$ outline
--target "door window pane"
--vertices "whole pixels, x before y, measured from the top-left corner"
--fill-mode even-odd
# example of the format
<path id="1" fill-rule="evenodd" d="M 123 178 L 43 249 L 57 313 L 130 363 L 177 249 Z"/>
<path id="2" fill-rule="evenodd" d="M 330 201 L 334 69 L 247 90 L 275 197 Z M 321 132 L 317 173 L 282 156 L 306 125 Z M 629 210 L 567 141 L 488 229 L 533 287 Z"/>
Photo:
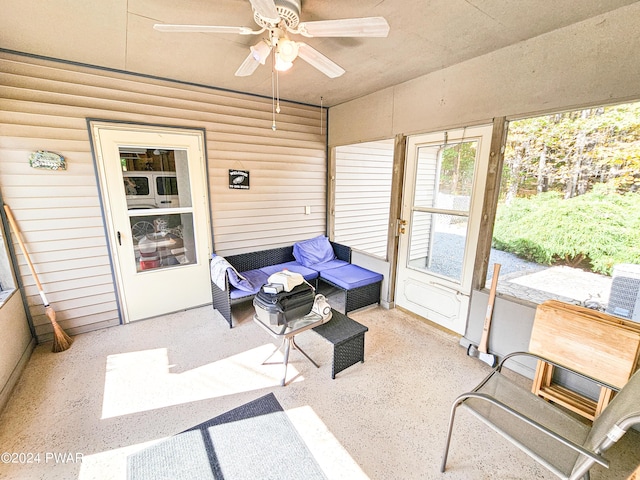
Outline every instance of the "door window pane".
<path id="1" fill-rule="evenodd" d="M 182 150 L 163 150 L 155 148 L 128 148 L 124 147 L 119 150 L 123 174 L 123 179 L 128 209 L 167 208 L 190 207 L 191 203 L 190 183 L 186 151 Z"/>
<path id="2" fill-rule="evenodd" d="M 469 141 L 461 143 L 436 146 L 420 147 L 418 151 L 418 161 L 416 175 L 416 184 L 414 205 L 420 207 L 468 212 L 470 207 L 470 200 L 473 184 L 473 178 L 477 145 L 477 141 Z"/>
<path id="3" fill-rule="evenodd" d="M 196 263 L 191 194 L 187 152 L 183 150 L 162 149 L 156 148 L 134 148 L 120 147 L 120 157 L 137 273 Z"/>
<path id="4" fill-rule="evenodd" d="M 468 217 L 462 216 L 414 211 L 412 218 L 410 246 L 408 263 L 409 267 L 445 277 L 459 283 L 462 279 L 462 268 L 466 243 L 467 233 Z"/>
<path id="5" fill-rule="evenodd" d="M 462 268 L 467 237 L 467 230 L 477 149 L 477 141 L 468 141 L 453 144 L 419 147 L 417 157 L 414 200 L 414 204 L 411 222 L 411 235 L 408 266 L 448 278 L 458 283 L 462 282 Z"/>
<path id="6" fill-rule="evenodd" d="M 135 254 L 136 268 L 138 272 L 196 263 L 195 246 L 193 232 L 193 219 L 191 213 L 178 213 L 166 215 L 154 215 L 132 216 L 130 220 Z"/>

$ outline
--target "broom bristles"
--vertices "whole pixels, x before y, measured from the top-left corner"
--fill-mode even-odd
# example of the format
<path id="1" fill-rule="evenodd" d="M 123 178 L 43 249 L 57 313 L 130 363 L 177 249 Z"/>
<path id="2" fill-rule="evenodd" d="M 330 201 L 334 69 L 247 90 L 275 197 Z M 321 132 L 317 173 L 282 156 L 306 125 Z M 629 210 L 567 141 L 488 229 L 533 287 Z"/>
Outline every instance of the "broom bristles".
<path id="1" fill-rule="evenodd" d="M 53 329 L 54 338 L 53 339 L 53 346 L 52 351 L 55 353 L 67 350 L 71 345 L 73 341 L 56 321 L 56 316 L 55 312 L 52 307 L 48 306 L 45 309 L 45 313 L 51 322 Z"/>

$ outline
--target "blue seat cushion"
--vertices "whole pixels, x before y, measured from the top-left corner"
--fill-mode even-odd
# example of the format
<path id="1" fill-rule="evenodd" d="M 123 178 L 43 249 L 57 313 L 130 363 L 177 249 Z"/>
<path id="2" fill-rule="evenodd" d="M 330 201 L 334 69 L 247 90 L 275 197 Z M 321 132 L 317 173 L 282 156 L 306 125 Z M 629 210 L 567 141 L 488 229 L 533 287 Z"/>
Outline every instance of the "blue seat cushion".
<path id="1" fill-rule="evenodd" d="M 315 270 L 306 267 L 302 265 L 295 261 L 290 262 L 282 263 L 261 268 L 260 270 L 269 276 L 275 273 L 280 272 L 284 270 L 288 270 L 292 272 L 301 274 L 307 281 L 313 280 L 318 277 L 318 272 Z"/>
<path id="2" fill-rule="evenodd" d="M 261 286 L 267 283 L 268 275 L 259 269 L 240 272 L 241 278 L 229 271 L 229 283 L 235 288 L 230 288 L 230 297 L 232 299 L 245 297 L 256 293 L 260 290 Z"/>
<path id="3" fill-rule="evenodd" d="M 232 300 L 234 300 L 247 297 L 251 297 L 257 293 L 257 291 L 255 292 L 249 292 L 235 288 L 236 287 L 230 287 L 229 298 Z"/>
<path id="4" fill-rule="evenodd" d="M 320 279 L 325 279 L 347 290 L 353 289 L 382 281 L 383 275 L 363 268 L 356 265 L 349 264 L 341 267 L 320 271 Z"/>
<path id="5" fill-rule="evenodd" d="M 349 265 L 349 262 L 337 259 L 333 259 L 335 260 L 331 260 L 321 263 L 315 264 L 309 268 L 311 268 L 319 272 Z"/>

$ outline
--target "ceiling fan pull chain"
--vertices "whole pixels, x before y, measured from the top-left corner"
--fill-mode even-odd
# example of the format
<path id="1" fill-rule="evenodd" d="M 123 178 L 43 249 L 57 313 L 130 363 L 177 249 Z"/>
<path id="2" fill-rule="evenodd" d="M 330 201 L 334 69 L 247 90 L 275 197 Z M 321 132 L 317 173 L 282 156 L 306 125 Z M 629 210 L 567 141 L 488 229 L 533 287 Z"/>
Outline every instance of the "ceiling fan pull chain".
<path id="1" fill-rule="evenodd" d="M 279 73 L 276 69 L 276 113 L 279 114 L 280 112 L 280 104 L 279 85 Z"/>
<path id="2" fill-rule="evenodd" d="M 272 84 L 272 130 L 276 132 L 276 125 L 275 116 L 276 112 L 275 107 L 275 77 L 276 73 L 274 68 L 272 68 L 271 82 Z"/>
<path id="3" fill-rule="evenodd" d="M 320 99 L 320 135 L 324 134 L 323 133 L 323 96 L 321 96 Z"/>

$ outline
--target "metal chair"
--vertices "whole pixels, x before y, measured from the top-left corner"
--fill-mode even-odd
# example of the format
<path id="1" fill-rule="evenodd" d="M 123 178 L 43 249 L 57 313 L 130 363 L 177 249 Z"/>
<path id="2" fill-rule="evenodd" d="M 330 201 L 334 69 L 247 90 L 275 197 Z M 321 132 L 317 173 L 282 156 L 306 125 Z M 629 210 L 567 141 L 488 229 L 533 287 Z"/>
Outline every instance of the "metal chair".
<path id="1" fill-rule="evenodd" d="M 598 464 L 608 468 L 610 462 L 602 455 L 634 425 L 640 424 L 640 371 L 636 372 L 621 390 L 569 369 L 540 356 L 525 352 L 516 352 L 506 356 L 494 370 L 472 391 L 461 395 L 453 402 L 441 471 L 445 471 L 456 409 L 460 406 L 464 407 L 490 427 L 502 435 L 562 479 L 589 479 L 589 471 L 593 465 Z M 557 406 L 537 396 L 503 375 L 501 371 L 505 362 L 514 357 L 523 355 L 533 357 L 570 371 L 597 384 L 620 391 L 590 426 Z"/>

